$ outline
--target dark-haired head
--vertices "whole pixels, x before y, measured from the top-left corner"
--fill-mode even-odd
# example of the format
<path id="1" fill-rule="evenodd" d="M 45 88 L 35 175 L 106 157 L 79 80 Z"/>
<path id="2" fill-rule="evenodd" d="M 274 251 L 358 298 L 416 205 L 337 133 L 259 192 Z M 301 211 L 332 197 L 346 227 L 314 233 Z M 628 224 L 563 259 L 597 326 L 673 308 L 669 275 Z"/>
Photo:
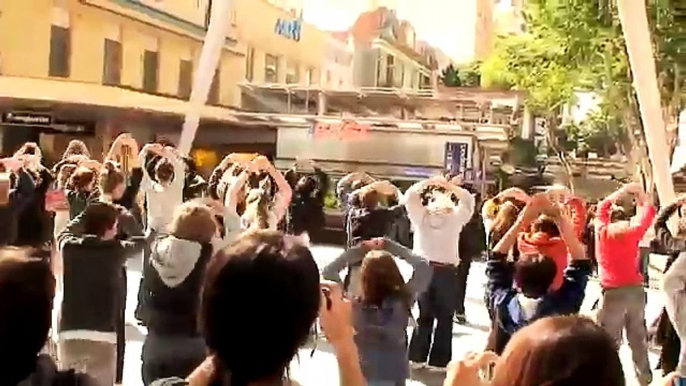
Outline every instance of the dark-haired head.
<path id="1" fill-rule="evenodd" d="M 279 380 L 299 348 L 305 343 L 318 314 L 320 301 L 319 272 L 310 250 L 294 237 L 271 231 L 257 231 L 244 234 L 233 244 L 216 255 L 208 265 L 202 296 L 201 324 L 208 348 L 215 356 L 216 378 L 226 379 L 230 375 L 230 385 L 235 386 L 245 386 L 256 380 Z"/>
<path id="2" fill-rule="evenodd" d="M 52 320 L 52 309 L 55 290 L 55 280 L 47 260 L 35 257 L 30 250 L 8 247 L 0 249 L 0 343 L 0 354 L 3 359 L 3 383 L 10 385 L 17 385 L 31 373 L 34 369 L 38 354 L 47 340 Z"/>
<path id="3" fill-rule="evenodd" d="M 113 162 L 109 161 L 104 163 L 99 175 L 99 184 L 102 194 L 111 196 L 115 200 L 121 199 L 125 191 L 125 175 L 118 166 L 118 165 Z"/>
<path id="4" fill-rule="evenodd" d="M 541 319 L 517 332 L 509 342 L 496 366 L 491 386 L 574 386 L 578 385 L 591 386 L 625 386 L 625 378 L 615 342 L 603 329 L 591 320 L 580 316 L 566 316 Z"/>
<path id="5" fill-rule="evenodd" d="M 88 205 L 84 211 L 84 233 L 90 235 L 94 235 L 100 238 L 107 239 L 114 239 L 117 234 L 117 222 L 120 212 L 119 208 L 116 205 L 104 202 L 96 202 Z"/>
<path id="6" fill-rule="evenodd" d="M 90 159 L 90 153 L 85 143 L 79 140 L 73 140 L 68 144 L 67 148 L 63 154 L 62 158 L 63 160 L 73 156 L 84 156 Z"/>
<path id="7" fill-rule="evenodd" d="M 316 181 L 310 176 L 302 176 L 297 182 L 294 189 L 296 194 L 302 197 L 306 197 L 311 195 L 315 190 L 317 186 Z"/>
<path id="8" fill-rule="evenodd" d="M 85 167 L 77 167 L 71 175 L 68 185 L 76 191 L 82 194 L 89 194 L 94 191 L 96 179 L 96 175 L 95 171 Z M 68 173 L 71 165 L 62 165 L 68 169 L 65 169 L 65 173 Z"/>
<path id="9" fill-rule="evenodd" d="M 174 167 L 173 163 L 169 159 L 165 157 L 161 157 L 158 161 L 155 167 L 155 177 L 158 182 L 163 185 L 167 185 L 171 183 L 174 178 Z"/>
<path id="10" fill-rule="evenodd" d="M 515 284 L 526 297 L 533 298 L 538 298 L 544 296 L 549 290 L 557 273 L 557 266 L 555 262 L 552 258 L 539 254 L 528 254 L 520 256 L 514 266 L 514 280 Z"/>
<path id="11" fill-rule="evenodd" d="M 532 223 L 531 228 L 532 233 L 544 233 L 550 237 L 560 237 L 560 232 L 555 219 L 547 215 L 542 215 Z"/>

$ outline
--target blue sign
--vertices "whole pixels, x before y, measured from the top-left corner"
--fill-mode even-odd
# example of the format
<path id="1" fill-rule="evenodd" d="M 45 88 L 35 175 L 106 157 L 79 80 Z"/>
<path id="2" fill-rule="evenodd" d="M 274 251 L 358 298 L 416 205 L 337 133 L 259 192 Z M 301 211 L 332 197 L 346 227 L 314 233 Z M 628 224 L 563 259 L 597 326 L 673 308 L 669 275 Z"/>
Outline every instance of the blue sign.
<path id="1" fill-rule="evenodd" d="M 453 175 L 462 175 L 466 172 L 468 164 L 468 143 L 447 142 L 445 148 L 445 157 L 444 162 L 445 170 Z"/>
<path id="2" fill-rule="evenodd" d="M 302 20 L 290 20 L 278 19 L 275 26 L 275 33 L 286 38 L 299 42 L 301 38 L 302 24 Z"/>

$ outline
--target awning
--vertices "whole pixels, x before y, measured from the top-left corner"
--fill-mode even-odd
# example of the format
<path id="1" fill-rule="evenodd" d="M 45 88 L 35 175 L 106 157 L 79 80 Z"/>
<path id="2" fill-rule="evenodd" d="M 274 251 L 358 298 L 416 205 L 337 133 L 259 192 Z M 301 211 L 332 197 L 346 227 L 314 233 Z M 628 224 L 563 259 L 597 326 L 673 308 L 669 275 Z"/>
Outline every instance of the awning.
<path id="1" fill-rule="evenodd" d="M 161 96 L 152 95 L 119 87 L 85 83 L 63 80 L 26 78 L 22 77 L 0 76 L 0 99 L 12 99 L 31 100 L 77 104 L 127 110 L 137 110 L 153 113 L 185 116 L 190 109 L 190 103 L 182 100 Z M 234 111 L 228 108 L 209 106 L 202 106 L 201 111 L 201 118 L 210 120 L 235 122 Z"/>

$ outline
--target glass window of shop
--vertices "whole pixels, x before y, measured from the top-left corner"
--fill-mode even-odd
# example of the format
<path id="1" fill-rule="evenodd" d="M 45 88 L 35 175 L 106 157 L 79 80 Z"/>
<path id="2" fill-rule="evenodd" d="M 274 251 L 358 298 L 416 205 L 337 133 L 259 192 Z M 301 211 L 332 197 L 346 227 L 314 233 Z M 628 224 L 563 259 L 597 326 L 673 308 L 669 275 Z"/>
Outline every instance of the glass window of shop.
<path id="1" fill-rule="evenodd" d="M 51 28 L 50 50 L 49 57 L 49 76 L 69 78 L 70 74 L 70 67 L 71 47 L 70 40 L 71 36 L 69 26 L 65 27 L 56 25 L 52 25 Z"/>
<path id="2" fill-rule="evenodd" d="M 143 67 L 143 90 L 149 92 L 157 92 L 158 88 L 158 77 L 159 59 L 159 55 L 157 51 L 144 50 Z"/>
<path id="3" fill-rule="evenodd" d="M 179 75 L 178 96 L 183 99 L 188 100 L 190 96 L 192 88 L 192 81 L 193 65 L 192 60 L 185 59 L 181 59 L 179 63 Z"/>
<path id="4" fill-rule="evenodd" d="M 298 84 L 300 81 L 300 67 L 297 62 L 289 61 L 287 65 L 286 82 L 288 84 Z"/>
<path id="5" fill-rule="evenodd" d="M 122 46 L 120 42 L 109 39 L 104 39 L 104 51 L 103 74 L 102 82 L 106 85 L 119 85 L 121 81 L 122 59 Z"/>
<path id="6" fill-rule="evenodd" d="M 265 83 L 278 83 L 279 79 L 279 57 L 275 55 L 266 54 L 265 59 Z"/>

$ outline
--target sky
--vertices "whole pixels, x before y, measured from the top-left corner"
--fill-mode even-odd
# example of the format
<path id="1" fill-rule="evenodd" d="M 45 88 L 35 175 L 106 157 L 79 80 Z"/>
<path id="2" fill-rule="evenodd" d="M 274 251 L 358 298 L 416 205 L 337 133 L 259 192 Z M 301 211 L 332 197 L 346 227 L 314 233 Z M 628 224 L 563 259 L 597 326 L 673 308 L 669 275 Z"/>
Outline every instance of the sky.
<path id="1" fill-rule="evenodd" d="M 465 36 L 468 26 L 460 22 L 460 15 L 469 12 L 471 8 L 475 8 L 475 0 L 376 0 L 382 3 L 386 1 L 397 1 L 399 19 L 409 20 L 414 27 L 419 38 L 440 49 L 458 62 L 462 53 L 461 47 L 460 36 Z M 303 0 L 304 10 L 304 18 L 324 30 L 347 30 L 352 24 L 360 13 L 366 10 L 372 0 Z"/>

